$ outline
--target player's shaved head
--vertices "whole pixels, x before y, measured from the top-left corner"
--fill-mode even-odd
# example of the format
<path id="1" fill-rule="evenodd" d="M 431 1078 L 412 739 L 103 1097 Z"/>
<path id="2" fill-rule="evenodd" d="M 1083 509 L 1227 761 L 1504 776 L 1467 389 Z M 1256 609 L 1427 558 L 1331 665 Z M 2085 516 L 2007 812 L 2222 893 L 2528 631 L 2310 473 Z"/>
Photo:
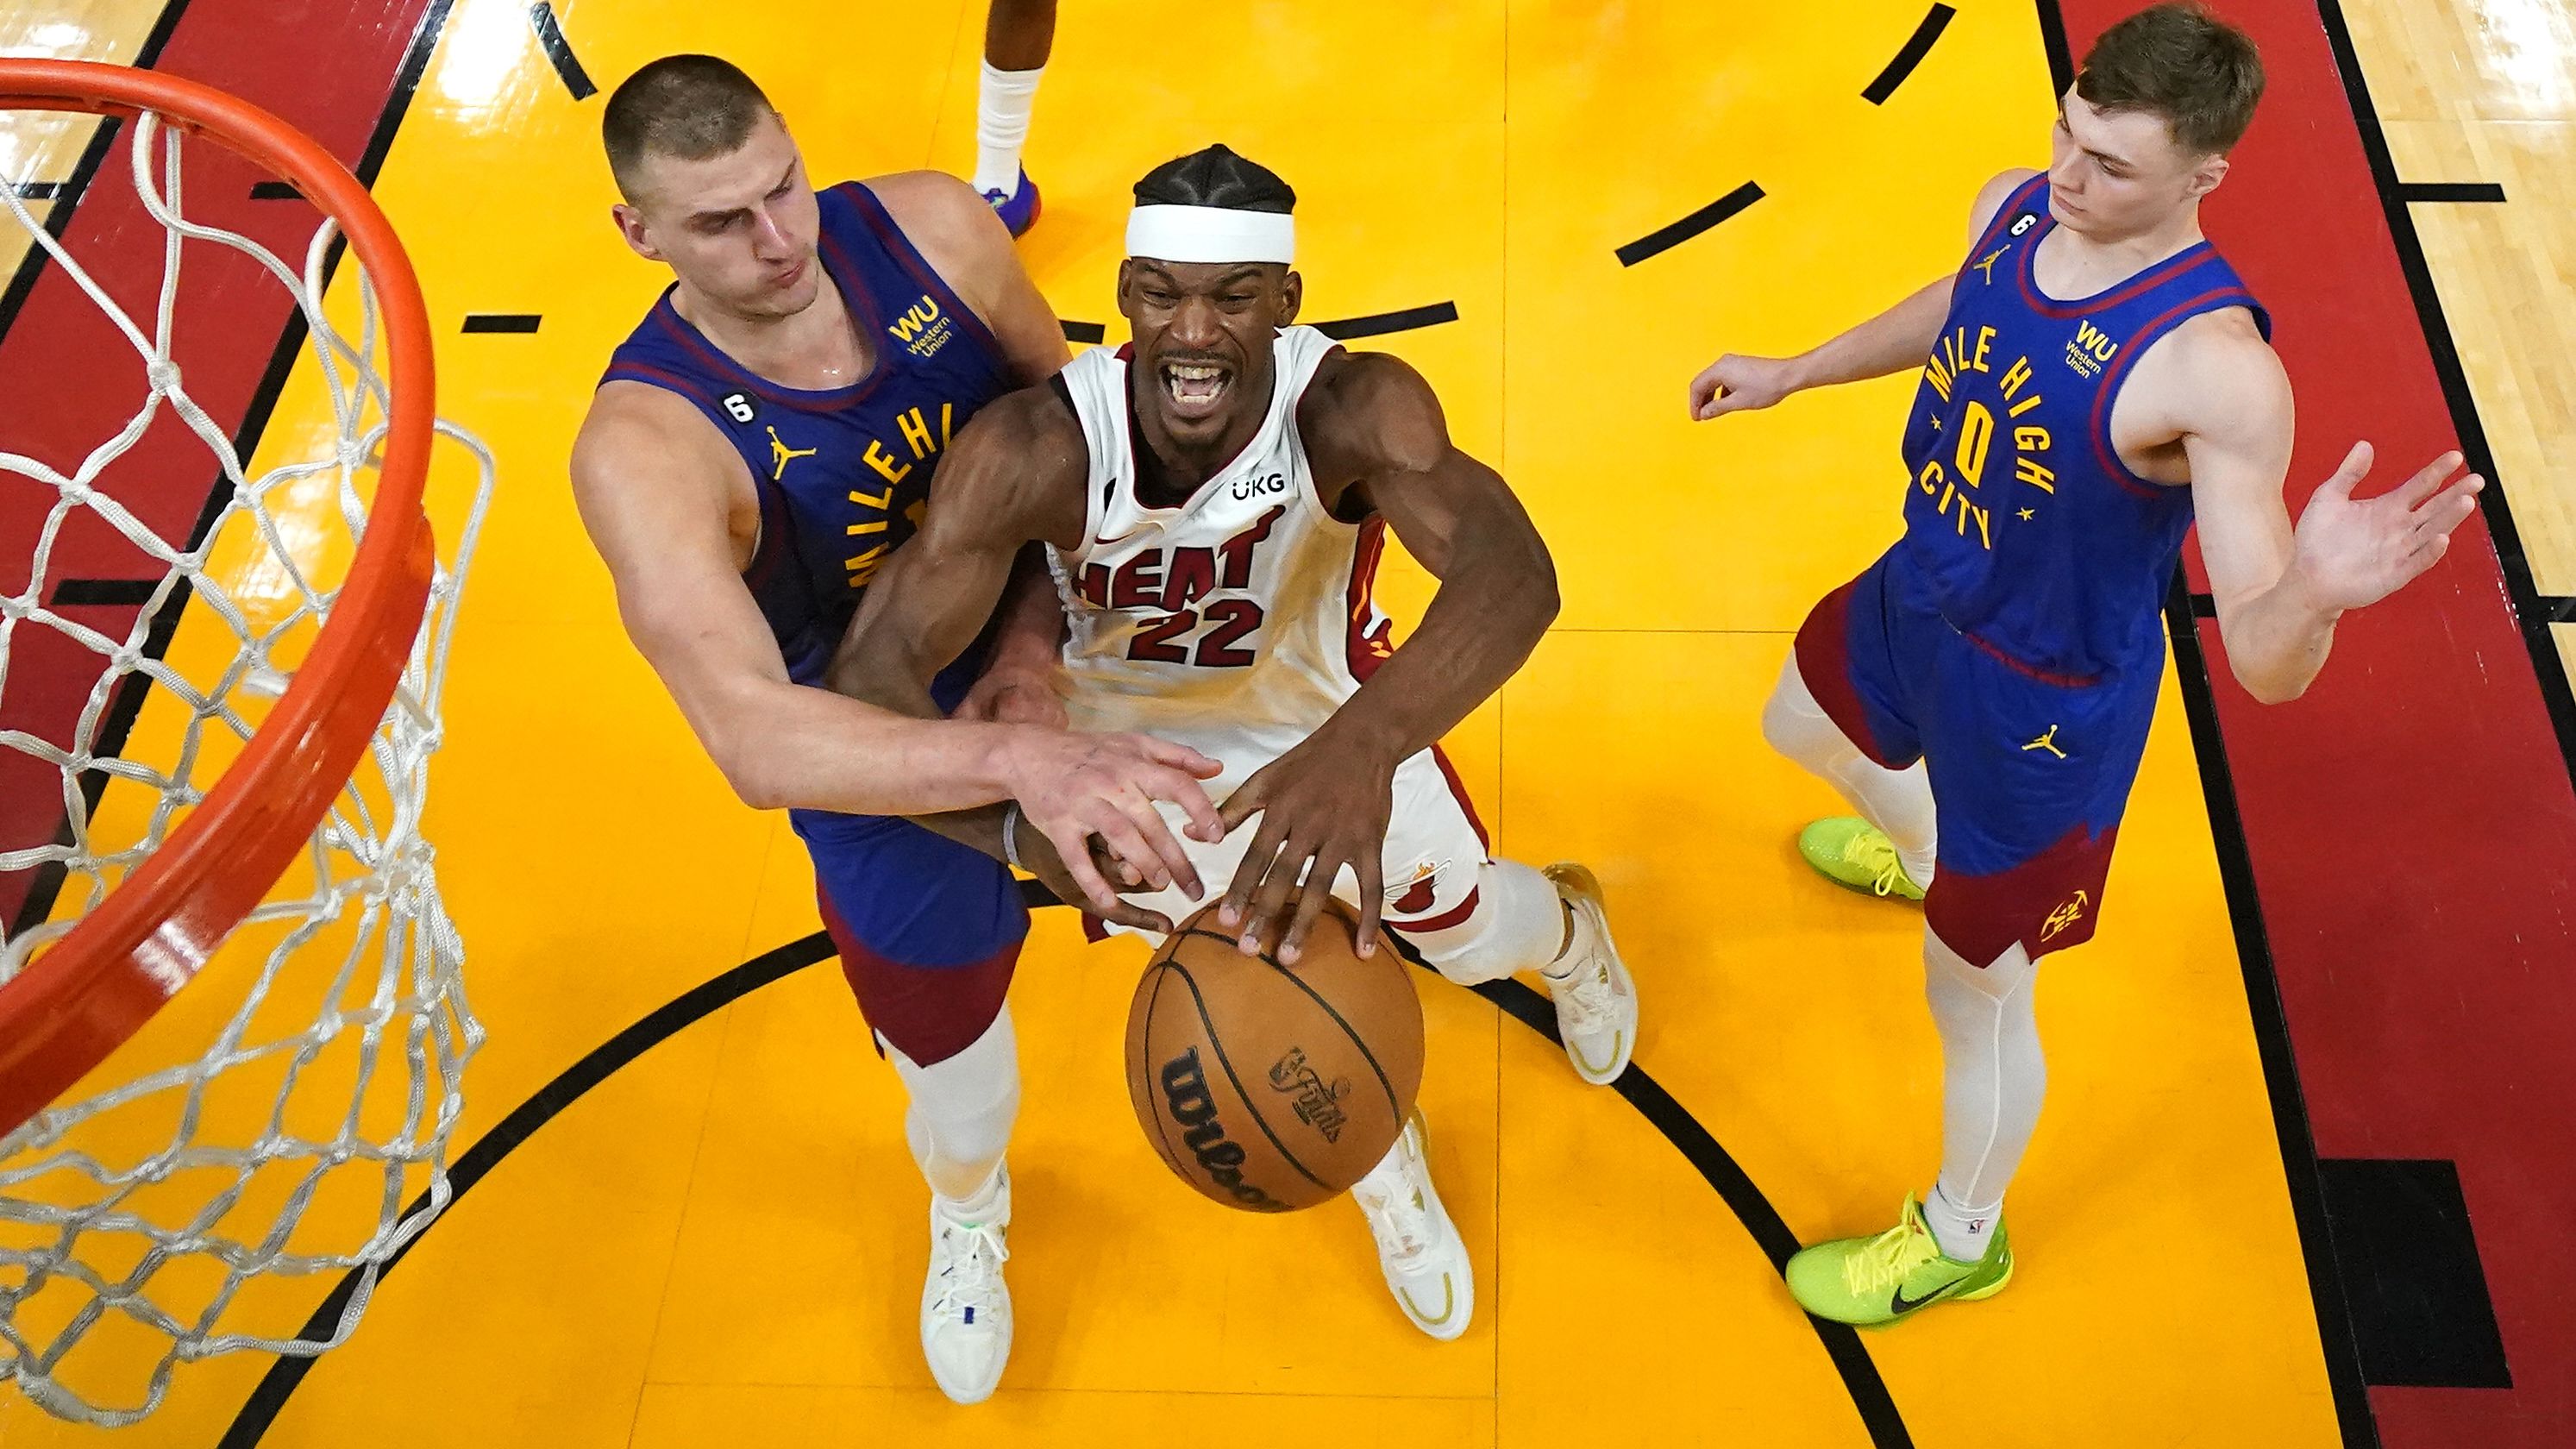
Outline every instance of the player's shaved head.
<path id="1" fill-rule="evenodd" d="M 620 192 L 631 205 L 639 199 L 646 162 L 657 155 L 691 162 L 726 155 L 742 147 L 764 121 L 777 119 L 777 112 L 758 85 L 738 67 L 711 55 L 683 54 L 656 59 L 633 74 L 611 95 L 603 115 L 602 132 L 608 160 Z"/>

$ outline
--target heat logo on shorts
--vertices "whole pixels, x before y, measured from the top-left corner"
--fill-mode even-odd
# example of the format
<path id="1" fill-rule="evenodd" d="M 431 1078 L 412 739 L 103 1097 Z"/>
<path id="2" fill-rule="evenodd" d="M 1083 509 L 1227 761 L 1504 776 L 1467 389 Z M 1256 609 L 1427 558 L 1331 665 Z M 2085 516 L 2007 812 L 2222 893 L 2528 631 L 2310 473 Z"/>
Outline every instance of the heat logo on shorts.
<path id="1" fill-rule="evenodd" d="M 1297 1118 L 1323 1135 L 1328 1142 L 1336 1142 L 1347 1121 L 1347 1116 L 1337 1103 L 1351 1091 L 1347 1080 L 1338 1079 L 1327 1085 L 1308 1061 L 1301 1047 L 1292 1047 L 1270 1068 L 1269 1077 L 1273 1089 L 1293 1096 Z"/>
<path id="2" fill-rule="evenodd" d="M 1289 1209 L 1242 1176 L 1241 1168 L 1246 1156 L 1242 1148 L 1228 1137 L 1218 1115 L 1195 1046 L 1163 1064 L 1159 1081 L 1169 1116 L 1186 1129 L 1183 1140 L 1211 1181 L 1245 1207 L 1260 1211 L 1285 1211 Z"/>

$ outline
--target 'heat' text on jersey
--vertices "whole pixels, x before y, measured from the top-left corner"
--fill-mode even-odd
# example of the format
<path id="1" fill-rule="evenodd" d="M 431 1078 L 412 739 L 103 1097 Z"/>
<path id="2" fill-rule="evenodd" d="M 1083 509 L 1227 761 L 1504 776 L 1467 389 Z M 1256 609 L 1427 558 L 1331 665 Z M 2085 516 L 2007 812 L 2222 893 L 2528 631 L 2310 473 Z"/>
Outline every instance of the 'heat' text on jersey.
<path id="1" fill-rule="evenodd" d="M 2045 464 L 2053 441 L 2046 427 L 2011 422 L 2041 405 L 2042 397 L 2033 385 L 2035 375 L 2028 356 L 2015 357 L 1998 376 L 1991 352 L 1997 333 L 1993 326 L 1978 326 L 1973 339 L 1964 325 L 1939 340 L 1925 370 L 1926 381 L 1943 402 L 1957 408 L 1947 464 L 1938 456 L 1925 461 L 1915 480 L 1943 518 L 1953 520 L 1960 538 L 1974 536 L 1984 550 L 1992 551 L 1992 517 L 1998 500 L 1982 491 L 1989 471 L 1991 448 L 1999 430 L 1998 409 L 2011 429 L 2013 480 L 2053 496 L 2057 474 Z M 2036 503 L 2021 495 L 2008 504 L 2015 517 L 2027 522 L 2035 517 Z M 1963 406 L 1953 393 L 1967 391 Z"/>
<path id="2" fill-rule="evenodd" d="M 1084 566 L 1077 585 L 1081 598 L 1098 608 L 1159 610 L 1159 616 L 1143 620 L 1129 643 L 1128 658 L 1140 661 L 1213 667 L 1244 667 L 1256 661 L 1253 650 L 1237 646 L 1263 622 L 1263 609 L 1254 600 L 1238 598 L 1199 603 L 1219 590 L 1243 590 L 1251 588 L 1256 550 L 1287 510 L 1276 506 L 1219 545 L 1144 549 L 1113 566 L 1098 561 Z M 1212 625 L 1193 647 L 1181 641 L 1204 621 Z"/>

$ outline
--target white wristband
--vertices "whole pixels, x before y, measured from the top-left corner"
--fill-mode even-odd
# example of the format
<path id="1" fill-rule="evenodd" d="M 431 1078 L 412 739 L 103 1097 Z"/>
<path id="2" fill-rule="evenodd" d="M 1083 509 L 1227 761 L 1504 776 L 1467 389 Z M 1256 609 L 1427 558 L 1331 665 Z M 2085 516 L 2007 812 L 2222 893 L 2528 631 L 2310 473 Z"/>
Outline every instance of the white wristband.
<path id="1" fill-rule="evenodd" d="M 1002 825 L 1002 842 L 1006 863 L 1013 868 L 1023 868 L 1016 847 L 1016 829 L 1022 814 L 1020 807 L 1016 801 L 1006 802 L 1006 809 Z"/>

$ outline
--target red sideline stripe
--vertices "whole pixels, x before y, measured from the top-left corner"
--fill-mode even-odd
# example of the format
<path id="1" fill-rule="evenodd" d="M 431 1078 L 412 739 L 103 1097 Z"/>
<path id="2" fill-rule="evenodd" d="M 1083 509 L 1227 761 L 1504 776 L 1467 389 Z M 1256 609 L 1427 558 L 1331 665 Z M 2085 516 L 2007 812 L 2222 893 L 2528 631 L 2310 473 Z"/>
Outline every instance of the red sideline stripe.
<path id="1" fill-rule="evenodd" d="M 430 0 L 365 0 L 311 8 L 284 27 L 261 0 L 194 0 L 176 26 L 154 69 L 218 86 L 293 122 L 354 168 L 390 98 L 398 68 Z M 141 406 L 143 388 L 136 353 L 62 269 L 49 265 L 0 343 L 0 440 L 69 474 L 94 443 L 119 431 Z M 237 435 L 293 306 L 289 293 L 248 259 L 224 247 L 191 248 L 179 287 L 173 349 L 191 395 L 225 434 Z M 65 246 L 107 293 L 148 318 L 159 289 L 164 233 L 132 190 L 124 129 L 64 234 Z M 101 487 L 167 540 L 184 541 L 218 476 L 214 457 L 167 409 L 136 446 L 101 478 Z M 314 209 L 252 201 L 251 184 L 270 177 L 217 145 L 200 141 L 185 146 L 185 209 L 192 218 L 245 235 L 281 256 L 300 257 L 319 218 Z M 22 626 L 16 633 L 0 726 L 66 741 L 104 661 L 49 631 Z M 0 752 L 0 851 L 51 839 L 63 816 L 59 776 L 51 769 L 13 751 Z M 51 578 L 142 578 L 162 572 L 87 511 L 75 513 L 52 552 Z M 0 593 L 21 590 L 52 493 L 17 487 L 0 491 Z M 24 902 L 35 872 L 0 874 L 0 923 L 11 920 Z M 121 637 L 133 611 L 83 611 L 84 622 Z"/>
<path id="2" fill-rule="evenodd" d="M 2371 1400 L 2388 1449 L 2553 1449 L 2576 1440 L 2576 1295 L 2565 1223 L 2576 1194 L 2576 1155 L 2565 1151 L 2564 1104 L 2576 1098 L 2576 994 L 2565 986 L 2576 944 L 2576 798 L 2481 516 L 2428 576 L 2394 599 L 2342 621 L 2333 658 L 2305 701 L 2260 707 L 2215 665 L 2217 703 L 2315 1142 L 2323 1156 L 2456 1160 L 2513 1374 L 2512 1390 L 2373 1389 Z M 2261 45 L 2270 87 L 2230 179 L 2208 204 L 2208 228 L 2280 320 L 2279 349 L 2298 394 L 2300 446 L 2289 476 L 2294 515 L 2356 437 L 2377 446 L 2376 493 L 2457 443 L 2445 395 L 2318 10 L 2223 0 L 2217 8 Z M 2064 0 L 2073 52 L 2135 7 L 2131 0 Z M 2203 647 L 2223 659 L 2215 622 L 2202 623 Z M 2507 491 L 2552 486 L 2538 477 L 2499 480 Z"/>

